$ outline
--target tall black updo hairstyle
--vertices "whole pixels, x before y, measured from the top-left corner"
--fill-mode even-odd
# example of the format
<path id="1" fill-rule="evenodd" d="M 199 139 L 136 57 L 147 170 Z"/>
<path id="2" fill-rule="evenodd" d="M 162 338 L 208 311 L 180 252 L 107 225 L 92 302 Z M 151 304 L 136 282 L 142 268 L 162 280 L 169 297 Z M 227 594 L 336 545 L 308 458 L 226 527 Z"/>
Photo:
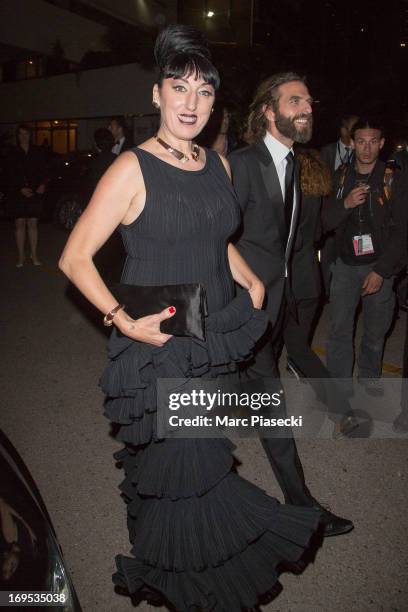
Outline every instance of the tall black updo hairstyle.
<path id="1" fill-rule="evenodd" d="M 206 39 L 200 31 L 189 25 L 175 24 L 167 27 L 161 31 L 156 40 L 154 54 L 159 70 L 159 74 L 157 82 L 160 87 L 164 78 L 179 78 L 194 75 L 196 79 L 200 77 L 206 82 L 210 84 L 217 90 L 220 84 L 219 73 L 211 61 L 211 53 Z"/>

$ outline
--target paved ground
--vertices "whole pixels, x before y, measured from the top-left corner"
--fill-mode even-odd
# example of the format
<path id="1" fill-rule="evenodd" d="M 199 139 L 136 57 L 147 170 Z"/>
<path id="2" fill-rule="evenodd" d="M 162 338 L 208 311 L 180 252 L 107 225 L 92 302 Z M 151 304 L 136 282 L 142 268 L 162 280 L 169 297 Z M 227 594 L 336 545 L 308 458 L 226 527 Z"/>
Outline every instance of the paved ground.
<path id="1" fill-rule="evenodd" d="M 3 222 L 0 226 L 0 268 L 2 295 L 0 302 L 0 319 L 3 361 L 1 371 L 2 403 L 0 425 L 22 454 L 39 485 L 54 523 L 85 612 L 124 612 L 133 608 L 128 600 L 114 593 L 111 582 L 114 554 L 129 550 L 125 520 L 125 508 L 116 488 L 122 474 L 115 468 L 111 455 L 118 446 L 109 435 L 109 425 L 102 415 L 102 395 L 97 385 L 99 375 L 105 364 L 105 338 L 99 315 L 93 316 L 73 291 L 67 290 L 67 283 L 55 266 L 66 236 L 46 224 L 41 227 L 41 257 L 44 264 L 40 269 L 29 265 L 16 270 L 11 225 Z M 407 550 L 408 504 L 408 440 L 378 440 L 335 442 L 328 440 L 301 440 L 299 446 L 309 485 L 316 497 L 340 514 L 354 519 L 355 531 L 348 535 L 326 540 L 315 561 L 300 577 L 285 574 L 282 578 L 283 593 L 264 610 L 287 612 L 404 612 L 408 609 Z M 242 463 L 240 473 L 279 498 L 280 492 L 257 440 L 243 440 L 236 453 Z M 403 321 L 398 321 L 387 346 L 386 361 L 397 366 L 401 364 Z M 315 343 L 323 348 L 327 325 L 325 312 L 318 329 Z M 142 605 L 139 610 L 154 610 Z"/>

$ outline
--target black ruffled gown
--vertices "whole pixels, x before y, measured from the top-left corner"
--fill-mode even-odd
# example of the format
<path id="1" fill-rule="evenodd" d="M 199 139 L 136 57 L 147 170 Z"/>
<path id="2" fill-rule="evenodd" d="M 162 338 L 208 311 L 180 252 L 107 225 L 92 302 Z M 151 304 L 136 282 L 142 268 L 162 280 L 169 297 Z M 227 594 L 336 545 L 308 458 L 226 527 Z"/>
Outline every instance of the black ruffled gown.
<path id="1" fill-rule="evenodd" d="M 162 378 L 216 377 L 236 370 L 236 364 L 250 358 L 254 343 L 263 333 L 267 324 L 265 312 L 254 309 L 246 291 L 234 298 L 234 284 L 227 260 L 227 242 L 239 224 L 240 212 L 230 181 L 217 154 L 208 150 L 205 167 L 197 172 L 177 168 L 136 147 L 146 189 L 146 205 L 140 217 L 132 224 L 120 227 L 127 255 L 121 282 L 142 285 L 158 285 L 201 282 L 206 288 L 209 312 L 205 342 L 189 338 L 174 337 L 161 348 L 119 337 L 114 329 L 109 345 L 110 362 L 101 378 L 101 386 L 106 395 L 105 416 L 119 426 L 117 437 L 126 447 L 115 456 L 123 462 L 126 478 L 120 487 L 128 502 L 128 520 L 132 557 L 118 556 L 114 583 L 126 588 L 130 593 L 158 591 L 180 612 L 196 610 L 235 612 L 256 606 L 259 596 L 271 590 L 277 580 L 277 566 L 283 561 L 296 561 L 302 555 L 319 520 L 319 515 L 312 509 L 283 505 L 232 471 L 234 445 L 226 439 L 156 439 L 156 379 Z"/>

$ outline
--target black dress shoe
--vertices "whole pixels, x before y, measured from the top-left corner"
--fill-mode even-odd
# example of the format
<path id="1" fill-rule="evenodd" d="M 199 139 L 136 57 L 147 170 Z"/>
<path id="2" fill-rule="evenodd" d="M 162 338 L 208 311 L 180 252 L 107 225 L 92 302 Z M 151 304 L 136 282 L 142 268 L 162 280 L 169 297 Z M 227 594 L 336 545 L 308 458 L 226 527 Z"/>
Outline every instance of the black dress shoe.
<path id="1" fill-rule="evenodd" d="M 349 520 L 335 515 L 316 501 L 313 505 L 314 508 L 320 511 L 321 515 L 320 523 L 322 526 L 322 533 L 324 537 L 329 537 L 344 534 L 350 532 L 354 527 L 353 523 Z"/>
<path id="2" fill-rule="evenodd" d="M 340 423 L 336 424 L 332 434 L 332 438 L 336 440 L 347 439 L 350 433 L 354 431 L 358 428 L 359 422 L 357 418 L 352 414 L 348 414 L 341 419 Z"/>

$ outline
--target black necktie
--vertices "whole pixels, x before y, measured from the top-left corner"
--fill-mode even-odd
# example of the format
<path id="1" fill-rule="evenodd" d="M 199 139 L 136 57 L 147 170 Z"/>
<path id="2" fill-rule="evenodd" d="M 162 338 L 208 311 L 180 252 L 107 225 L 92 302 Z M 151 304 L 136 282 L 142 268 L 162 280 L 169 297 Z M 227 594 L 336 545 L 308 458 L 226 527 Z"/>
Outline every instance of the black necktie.
<path id="1" fill-rule="evenodd" d="M 286 158 L 287 163 L 285 173 L 285 198 L 284 202 L 285 206 L 286 237 L 286 241 L 289 237 L 292 215 L 293 210 L 294 190 L 294 178 L 295 162 L 293 153 L 290 150 Z"/>

